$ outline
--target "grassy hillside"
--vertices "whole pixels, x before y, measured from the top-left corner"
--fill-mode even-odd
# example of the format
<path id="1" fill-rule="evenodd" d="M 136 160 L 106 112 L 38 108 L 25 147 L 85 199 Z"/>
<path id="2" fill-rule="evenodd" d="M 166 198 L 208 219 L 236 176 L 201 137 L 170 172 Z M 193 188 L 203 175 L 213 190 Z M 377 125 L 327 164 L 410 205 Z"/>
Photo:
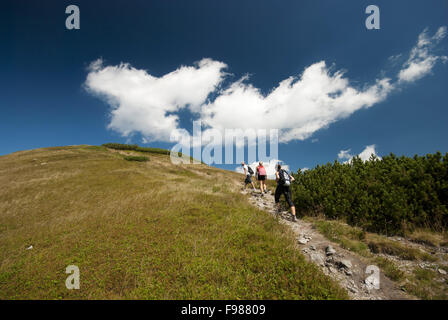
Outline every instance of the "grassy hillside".
<path id="1" fill-rule="evenodd" d="M 238 174 L 201 165 L 177 166 L 171 164 L 168 155 L 131 150 L 121 151 L 91 146 L 73 146 L 41 149 L 14 153 L 0 158 L 0 299 L 245 299 L 329 299 L 346 298 L 346 293 L 313 266 L 307 263 L 298 251 L 292 247 L 294 241 L 289 231 L 264 212 L 254 209 L 238 191 L 237 183 L 242 178 Z M 67 290 L 65 286 L 65 268 L 72 263 L 80 268 L 80 290 Z M 148 161 L 125 161 L 124 157 L 146 157 Z"/>

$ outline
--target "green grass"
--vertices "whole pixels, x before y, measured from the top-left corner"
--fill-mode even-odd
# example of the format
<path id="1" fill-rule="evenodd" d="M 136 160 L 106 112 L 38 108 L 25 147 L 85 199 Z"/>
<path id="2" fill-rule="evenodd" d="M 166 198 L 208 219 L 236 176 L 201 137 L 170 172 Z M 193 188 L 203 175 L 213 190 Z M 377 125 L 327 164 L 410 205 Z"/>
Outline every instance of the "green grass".
<path id="1" fill-rule="evenodd" d="M 382 253 L 396 256 L 402 259 L 407 260 L 422 260 L 429 261 L 433 262 L 437 260 L 437 259 L 429 254 L 422 252 L 418 249 L 407 247 L 406 246 L 396 242 L 381 239 L 377 240 L 373 240 L 369 242 L 369 247 L 372 253 Z"/>
<path id="2" fill-rule="evenodd" d="M 393 263 L 385 258 L 381 257 L 375 257 L 373 260 L 376 265 L 383 271 L 386 276 L 395 281 L 401 281 L 405 279 L 405 273 L 401 270 Z"/>
<path id="3" fill-rule="evenodd" d="M 124 159 L 128 161 L 130 161 L 145 162 L 149 161 L 149 158 L 144 156 L 125 156 Z"/>
<path id="4" fill-rule="evenodd" d="M 125 150 L 142 152 L 159 154 L 168 155 L 170 154 L 170 150 L 162 149 L 159 148 L 141 147 L 137 145 L 122 144 L 116 143 L 106 143 L 101 146 L 104 147 L 117 150 Z"/>
<path id="5" fill-rule="evenodd" d="M 104 147 L 88 146 L 72 146 L 24 151 L 0 157 L 0 288 L 0 299 L 347 299 L 347 293 L 313 265 L 306 262 L 300 252 L 293 247 L 294 239 L 290 231 L 269 215 L 250 206 L 236 184 L 242 181 L 241 175 L 203 165 L 171 165 L 168 156 L 154 153 L 150 162 L 123 161 L 123 155 Z M 80 268 L 80 290 L 66 290 L 65 285 L 65 268 L 72 263 Z M 35 248 L 26 251 L 31 244 Z"/>
<path id="6" fill-rule="evenodd" d="M 413 273 L 414 281 L 410 282 L 406 285 L 406 290 L 410 293 L 427 300 L 448 300 L 448 292 L 446 280 L 441 282 L 434 280 L 440 277 L 440 276 L 436 271 L 428 269 L 416 268 Z"/>
<path id="7" fill-rule="evenodd" d="M 370 252 L 367 244 L 363 242 L 365 238 L 366 233 L 361 229 L 352 227 L 345 224 L 340 223 L 336 221 L 317 220 L 310 218 L 305 219 L 311 221 L 312 221 L 317 229 L 321 233 L 330 240 L 335 242 L 339 244 L 344 248 L 351 251 L 355 252 L 361 255 L 366 257 L 370 256 Z"/>
<path id="8" fill-rule="evenodd" d="M 446 231 L 442 233 L 437 233 L 433 231 L 426 229 L 418 229 L 413 231 L 413 232 L 406 235 L 410 240 L 419 243 L 434 247 L 443 246 L 448 246 L 448 232 Z"/>

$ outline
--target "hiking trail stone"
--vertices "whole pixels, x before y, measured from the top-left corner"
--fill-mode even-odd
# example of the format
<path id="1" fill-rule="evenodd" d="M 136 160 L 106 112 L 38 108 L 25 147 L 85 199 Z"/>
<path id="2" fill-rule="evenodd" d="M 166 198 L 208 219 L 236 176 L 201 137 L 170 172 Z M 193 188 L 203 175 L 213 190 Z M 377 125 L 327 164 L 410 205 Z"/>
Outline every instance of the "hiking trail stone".
<path id="1" fill-rule="evenodd" d="M 322 272 L 338 283 L 340 286 L 346 290 L 351 299 L 360 300 L 405 299 L 416 299 L 402 291 L 399 286 L 386 277 L 381 272 L 381 284 L 380 289 L 376 289 L 376 284 L 371 282 L 369 275 L 365 273 L 366 267 L 371 264 L 365 261 L 361 257 L 353 252 L 344 249 L 337 244 L 329 240 L 325 237 L 314 227 L 312 223 L 299 219 L 295 222 L 292 221 L 292 215 L 289 211 L 281 210 L 277 208 L 271 192 L 261 197 L 260 192 L 246 191 L 241 192 L 247 195 L 250 203 L 255 207 L 265 211 L 270 214 L 281 224 L 286 226 L 291 229 L 295 236 L 295 246 L 304 256 L 307 261 L 314 264 L 320 268 Z"/>
<path id="2" fill-rule="evenodd" d="M 324 256 L 318 253 L 311 253 L 310 256 L 311 260 L 315 263 L 321 266 L 324 266 L 325 262 Z"/>
<path id="3" fill-rule="evenodd" d="M 328 247 L 327 245 L 326 251 L 326 255 L 328 256 L 332 255 L 336 253 L 336 251 L 330 244 Z"/>
<path id="4" fill-rule="evenodd" d="M 335 263 L 338 267 L 343 268 L 350 269 L 352 268 L 352 264 L 349 260 L 345 259 L 340 259 L 342 260 L 337 260 Z"/>

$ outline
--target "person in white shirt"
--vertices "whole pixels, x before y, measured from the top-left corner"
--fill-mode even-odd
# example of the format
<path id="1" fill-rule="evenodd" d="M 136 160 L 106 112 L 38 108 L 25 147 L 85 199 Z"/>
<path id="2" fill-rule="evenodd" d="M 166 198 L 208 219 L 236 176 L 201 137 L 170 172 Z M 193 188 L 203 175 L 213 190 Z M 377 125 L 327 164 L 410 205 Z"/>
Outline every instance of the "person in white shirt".
<path id="1" fill-rule="evenodd" d="M 249 182 L 252 186 L 254 191 L 256 190 L 255 186 L 251 178 L 251 174 L 249 170 L 249 167 L 243 162 L 241 164 L 243 168 L 245 177 L 245 181 L 244 182 L 245 184 L 244 189 L 246 189 L 248 183 L 249 185 Z"/>

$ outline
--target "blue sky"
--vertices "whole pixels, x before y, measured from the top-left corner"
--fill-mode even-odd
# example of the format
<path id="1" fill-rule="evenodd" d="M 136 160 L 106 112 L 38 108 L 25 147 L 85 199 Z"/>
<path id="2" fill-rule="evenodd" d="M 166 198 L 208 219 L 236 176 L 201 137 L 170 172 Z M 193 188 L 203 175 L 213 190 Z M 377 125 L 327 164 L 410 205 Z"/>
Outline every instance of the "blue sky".
<path id="1" fill-rule="evenodd" d="M 200 69 L 195 63 L 205 58 L 227 65 L 223 70 L 227 74 L 219 85 L 223 91 L 248 73 L 247 85 L 256 88 L 267 108 L 273 108 L 269 99 L 263 99 L 283 81 L 291 76 L 298 77 L 309 67 L 323 60 L 332 80 L 336 71 L 343 70 L 348 87 L 363 93 L 379 79 L 390 78 L 393 89 L 367 107 L 355 107 L 346 117 L 336 116 L 330 124 L 314 131 L 307 137 L 297 136 L 279 145 L 279 157 L 294 170 L 334 161 L 343 149 L 352 155 L 360 153 L 368 146 L 375 145 L 375 151 L 379 156 L 391 153 L 409 155 L 448 151 L 447 100 L 448 65 L 442 57 L 448 55 L 447 37 L 437 40 L 433 38 L 440 27 L 448 25 L 448 2 L 440 0 L 420 1 L 326 1 L 320 0 L 297 1 L 189 1 L 2 1 L 0 13 L 0 56 L 2 63 L 0 78 L 0 132 L 3 137 L 0 147 L 0 155 L 16 151 L 51 146 L 85 144 L 98 145 L 107 142 L 131 142 L 149 146 L 168 148 L 172 145 L 159 136 L 154 139 L 151 130 L 124 137 L 123 120 L 113 130 L 107 127 L 112 122 L 110 100 L 104 96 L 116 94 L 116 87 L 101 88 L 101 77 L 86 90 L 86 78 L 96 71 L 88 66 L 100 58 L 102 63 L 96 72 L 112 66 L 111 81 L 121 85 L 117 75 L 121 61 L 137 72 L 143 71 L 159 79 L 183 66 Z M 432 42 L 429 55 L 438 58 L 428 72 L 418 79 L 399 82 L 397 74 L 403 70 L 411 52 L 425 28 L 427 39 Z M 65 29 L 65 7 L 71 4 L 79 5 L 81 16 L 81 30 Z M 372 3 L 380 8 L 380 30 L 366 30 L 364 9 Z M 178 127 L 191 130 L 191 121 L 199 116 L 186 107 L 173 113 L 178 114 Z M 295 115 L 293 102 L 283 110 L 298 123 L 305 120 Z M 207 101 L 212 104 L 221 91 L 211 91 Z M 153 137 L 151 143 L 143 144 L 141 138 L 146 135 Z M 238 112 L 233 113 L 235 118 L 246 117 Z M 266 122 L 277 121 L 269 118 L 259 118 Z M 212 122 L 218 126 L 220 122 L 213 118 Z M 294 101 L 295 94 L 287 97 Z M 235 165 L 222 167 L 232 169 Z"/>

